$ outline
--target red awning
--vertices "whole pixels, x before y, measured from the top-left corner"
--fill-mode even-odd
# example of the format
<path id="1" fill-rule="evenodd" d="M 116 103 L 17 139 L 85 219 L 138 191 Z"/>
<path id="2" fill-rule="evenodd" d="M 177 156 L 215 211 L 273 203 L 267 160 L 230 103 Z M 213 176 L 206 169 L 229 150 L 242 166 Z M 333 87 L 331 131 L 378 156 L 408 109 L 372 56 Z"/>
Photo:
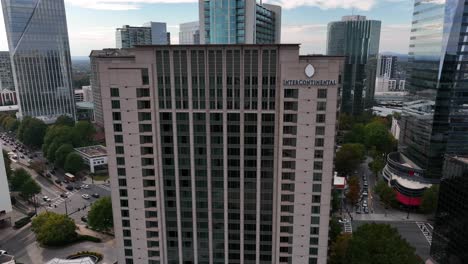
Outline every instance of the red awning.
<path id="1" fill-rule="evenodd" d="M 421 197 L 410 197 L 402 194 L 397 191 L 396 192 L 396 197 L 399 202 L 405 205 L 410 206 L 420 206 L 421 204 Z"/>

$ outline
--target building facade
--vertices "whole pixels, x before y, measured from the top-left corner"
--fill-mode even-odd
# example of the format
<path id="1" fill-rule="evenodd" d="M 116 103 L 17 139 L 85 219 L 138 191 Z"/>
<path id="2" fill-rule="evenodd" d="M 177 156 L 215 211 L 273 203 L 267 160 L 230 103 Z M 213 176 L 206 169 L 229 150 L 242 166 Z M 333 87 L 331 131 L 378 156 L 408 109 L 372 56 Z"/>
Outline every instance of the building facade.
<path id="1" fill-rule="evenodd" d="M 16 104 L 18 104 L 16 94 L 17 93 L 13 90 L 5 89 L 0 91 L 0 106 L 18 105 Z"/>
<path id="2" fill-rule="evenodd" d="M 31 116 L 40 118 L 47 122 L 54 122 L 57 117 L 61 115 L 75 116 L 75 110 L 74 97 L 71 80 L 71 61 L 65 9 L 63 0 L 31 0 L 27 1 L 19 0 L 2 0 L 2 4 L 6 30 L 12 63 L 14 80 L 20 107 L 20 116 Z"/>
<path id="3" fill-rule="evenodd" d="M 379 55 L 377 67 L 377 77 L 383 77 L 389 79 L 394 79 L 397 77 L 396 72 L 396 68 L 398 57 L 396 56 L 383 55 Z"/>
<path id="4" fill-rule="evenodd" d="M 340 79 L 344 58 L 323 56 L 299 56 L 299 44 L 284 45 L 189 45 L 141 47 L 129 50 L 119 58 L 114 52 L 105 57 L 106 51 L 93 51 L 93 55 L 101 91 L 112 194 L 119 263 L 326 263 L 336 123 L 339 100 Z"/>
<path id="5" fill-rule="evenodd" d="M 381 26 L 381 22 L 376 20 L 367 20 L 365 16 L 344 16 L 341 21 L 332 22 L 328 24 L 327 51 L 327 55 L 338 56 L 347 56 L 343 84 L 341 111 L 348 114 L 359 115 L 365 109 L 373 106 L 377 71 L 377 63 L 379 48 Z"/>
<path id="6" fill-rule="evenodd" d="M 167 29 L 166 23 L 158 22 L 149 22 L 140 27 L 125 25 L 120 28 L 116 28 L 116 48 L 132 48 L 138 45 L 165 45 L 170 44 L 170 34 Z"/>
<path id="7" fill-rule="evenodd" d="M 6 89 L 14 91 L 15 89 L 13 75 L 13 70 L 12 72 L 10 53 L 7 51 L 1 51 L 0 54 L 0 90 L 2 90 Z"/>
<path id="8" fill-rule="evenodd" d="M 272 44 L 281 42 L 281 7 L 274 5 L 264 4 L 260 4 L 255 0 L 199 0 L 200 44 Z"/>
<path id="9" fill-rule="evenodd" d="M 443 169 L 443 176 L 439 190 L 439 197 L 432 240 L 430 255 L 437 263 L 458 264 L 465 263 L 468 258 L 468 253 L 465 246 L 468 245 L 468 232 L 465 227 L 468 223 L 468 196 L 465 191 L 468 190 L 468 156 L 446 156 Z"/>
<path id="10" fill-rule="evenodd" d="M 8 156 L 4 157 L 2 151 L 0 151 L 0 224 L 4 221 L 8 221 L 10 219 L 10 215 L 12 211 L 12 207 L 9 188 L 5 166 L 4 159 L 8 159 L 9 157 Z M 1 145 L 0 143 L 0 149 L 3 149 Z"/>
<path id="11" fill-rule="evenodd" d="M 185 45 L 186 44 L 200 44 L 200 32 L 199 21 L 194 21 L 196 22 L 181 23 L 179 29 L 179 44 Z"/>

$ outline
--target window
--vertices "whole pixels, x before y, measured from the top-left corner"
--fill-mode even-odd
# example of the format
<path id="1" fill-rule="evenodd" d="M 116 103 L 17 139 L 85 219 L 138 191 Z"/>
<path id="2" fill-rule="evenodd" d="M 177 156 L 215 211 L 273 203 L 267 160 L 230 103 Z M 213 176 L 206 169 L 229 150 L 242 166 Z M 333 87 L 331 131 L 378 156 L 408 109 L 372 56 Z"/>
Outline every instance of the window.
<path id="1" fill-rule="evenodd" d="M 296 98 L 297 100 L 298 96 L 298 90 L 296 89 L 285 89 L 284 92 L 284 97 L 287 98 Z"/>
<path id="2" fill-rule="evenodd" d="M 322 170 L 323 166 L 323 162 L 321 161 L 315 161 L 314 164 L 314 170 Z"/>
<path id="3" fill-rule="evenodd" d="M 120 203 L 121 207 L 128 207 L 128 200 L 120 200 Z M 122 221 L 126 221 L 128 220 L 124 220 Z"/>
<path id="4" fill-rule="evenodd" d="M 321 196 L 319 195 L 313 195 L 312 198 L 312 203 L 320 203 L 321 201 Z"/>
<path id="5" fill-rule="evenodd" d="M 318 89 L 317 92 L 317 98 L 324 99 L 328 98 L 327 97 L 327 90 L 325 89 Z"/>
<path id="6" fill-rule="evenodd" d="M 149 76 L 148 69 L 144 68 L 146 69 L 141 69 L 141 73 L 142 83 L 144 85 L 148 85 L 149 83 Z"/>
<path id="7" fill-rule="evenodd" d="M 295 169 L 295 162 L 293 161 L 283 161 L 283 168 L 286 169 Z"/>
<path id="8" fill-rule="evenodd" d="M 284 126 L 283 129 L 283 133 L 285 134 L 292 135 L 296 135 L 297 133 L 297 127 L 295 126 Z"/>
<path id="9" fill-rule="evenodd" d="M 317 114 L 316 117 L 316 123 L 324 123 L 325 121 L 325 114 Z"/>
<path id="10" fill-rule="evenodd" d="M 114 139 L 115 143 L 123 143 L 123 136 L 121 135 L 114 135 Z"/>
<path id="11" fill-rule="evenodd" d="M 283 172 L 282 175 L 282 179 L 285 180 L 290 180 L 294 181 L 295 177 L 295 174 L 291 172 Z"/>
<path id="12" fill-rule="evenodd" d="M 147 101 L 138 101 L 137 104 L 139 110 L 144 109 L 149 109 L 151 108 L 151 104 L 150 101 L 146 100 Z"/>
<path id="13" fill-rule="evenodd" d="M 296 151 L 294 150 L 284 149 L 283 152 L 283 157 L 294 158 L 296 158 Z"/>
<path id="14" fill-rule="evenodd" d="M 138 116 L 139 121 L 151 121 L 151 113 L 147 112 L 140 112 L 139 111 Z"/>
<path id="15" fill-rule="evenodd" d="M 140 123 L 139 128 L 140 133 L 147 132 L 151 132 L 152 130 L 152 125 L 150 124 L 141 124 Z"/>
<path id="16" fill-rule="evenodd" d="M 315 214 L 319 214 L 320 212 L 320 206 L 312 206 L 312 213 Z"/>
<path id="17" fill-rule="evenodd" d="M 117 157 L 116 160 L 117 165 L 125 165 L 125 159 L 122 157 Z"/>
<path id="18" fill-rule="evenodd" d="M 316 135 L 324 135 L 325 133 L 325 127 L 319 126 L 317 126 L 316 129 Z"/>
<path id="19" fill-rule="evenodd" d="M 313 186 L 312 191 L 315 192 L 321 192 L 321 184 L 313 184 Z"/>
<path id="20" fill-rule="evenodd" d="M 119 112 L 113 112 L 112 114 L 114 122 L 115 121 L 120 121 L 121 119 L 121 113 Z"/>
<path id="21" fill-rule="evenodd" d="M 323 147 L 324 145 L 324 139 L 322 138 L 316 138 L 315 141 L 315 146 L 318 147 Z"/>
<path id="22" fill-rule="evenodd" d="M 296 102 L 285 102 L 284 105 L 284 110 L 286 110 L 297 111 L 298 109 L 298 103 Z"/>
<path id="23" fill-rule="evenodd" d="M 141 154 L 144 155 L 153 154 L 153 148 L 151 147 L 141 147 Z"/>
<path id="24" fill-rule="evenodd" d="M 126 176 L 126 172 L 125 168 L 118 168 L 117 171 L 118 176 Z"/>
<path id="25" fill-rule="evenodd" d="M 117 88 L 110 88 L 110 91 L 111 97 L 119 97 L 119 89 Z"/>
<path id="26" fill-rule="evenodd" d="M 112 100 L 111 103 L 112 109 L 120 109 L 120 101 L 118 100 Z"/>
<path id="27" fill-rule="evenodd" d="M 122 132 L 122 124 L 113 124 L 114 132 Z"/>
<path id="28" fill-rule="evenodd" d="M 291 146 L 295 147 L 296 145 L 296 138 L 283 138 L 283 145 L 286 146 Z"/>
<path id="29" fill-rule="evenodd" d="M 282 190 L 285 191 L 294 191 L 294 184 L 282 184 Z"/>
<path id="30" fill-rule="evenodd" d="M 150 90 L 147 88 L 137 88 L 136 91 L 137 97 L 149 97 L 150 95 Z"/>
<path id="31" fill-rule="evenodd" d="M 323 150 L 315 150 L 314 154 L 314 158 L 318 159 L 322 159 L 323 157 Z"/>
<path id="32" fill-rule="evenodd" d="M 313 180 L 316 181 L 321 181 L 322 179 L 322 173 L 318 172 L 314 172 L 313 175 Z"/>
<path id="33" fill-rule="evenodd" d="M 124 150 L 123 146 L 116 146 L 115 148 L 116 154 L 124 154 Z"/>
<path id="34" fill-rule="evenodd" d="M 143 144 L 149 143 L 153 143 L 153 139 L 152 136 L 140 136 L 140 143 Z"/>
<path id="35" fill-rule="evenodd" d="M 319 101 L 318 103 L 317 101 L 317 111 L 326 111 L 326 102 Z"/>
<path id="36" fill-rule="evenodd" d="M 284 122 L 291 122 L 296 123 L 297 121 L 297 115 L 295 114 L 284 114 Z"/>

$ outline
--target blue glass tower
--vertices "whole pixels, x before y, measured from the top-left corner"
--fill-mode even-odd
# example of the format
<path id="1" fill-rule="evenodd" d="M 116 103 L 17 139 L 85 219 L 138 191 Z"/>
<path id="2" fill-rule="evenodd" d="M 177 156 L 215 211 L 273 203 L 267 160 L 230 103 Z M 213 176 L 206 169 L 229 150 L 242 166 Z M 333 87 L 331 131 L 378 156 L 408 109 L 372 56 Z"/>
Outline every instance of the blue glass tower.
<path id="1" fill-rule="evenodd" d="M 273 5 L 259 4 L 254 0 L 199 0 L 200 18 L 200 40 L 202 44 L 265 44 L 280 43 L 281 31 L 281 7 Z"/>
<path id="2" fill-rule="evenodd" d="M 20 107 L 20 115 L 38 117 L 49 123 L 54 122 L 57 117 L 64 114 L 75 118 L 75 110 L 71 79 L 71 61 L 65 9 L 63 0 L 2 0 L 3 11 L 8 41 L 12 62 L 14 79 L 17 90 Z"/>

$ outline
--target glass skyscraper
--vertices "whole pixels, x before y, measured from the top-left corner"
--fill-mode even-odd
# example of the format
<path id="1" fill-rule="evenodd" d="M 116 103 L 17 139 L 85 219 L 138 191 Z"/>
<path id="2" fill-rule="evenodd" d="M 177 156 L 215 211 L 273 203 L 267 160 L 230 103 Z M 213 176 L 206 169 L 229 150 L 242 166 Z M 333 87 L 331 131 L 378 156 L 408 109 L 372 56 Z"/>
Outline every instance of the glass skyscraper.
<path id="1" fill-rule="evenodd" d="M 381 22 L 374 20 L 367 20 L 365 16 L 344 16 L 341 21 L 332 22 L 328 24 L 327 51 L 327 55 L 342 56 L 347 57 L 343 82 L 342 101 L 341 111 L 349 114 L 358 115 L 362 113 L 365 108 L 373 106 L 379 47 L 380 40 Z"/>
<path id="2" fill-rule="evenodd" d="M 167 24 L 162 22 L 149 22 L 139 27 L 126 25 L 116 29 L 116 48 L 132 48 L 138 45 L 165 45 L 170 44 L 170 34 L 167 30 Z"/>
<path id="3" fill-rule="evenodd" d="M 3 11 L 14 76 L 20 107 L 20 115 L 38 117 L 47 122 L 54 122 L 57 117 L 64 114 L 75 118 L 75 109 L 71 78 L 71 61 L 65 9 L 63 0 L 2 0 Z"/>
<path id="4" fill-rule="evenodd" d="M 200 30 L 200 42 L 203 44 L 265 44 L 280 43 L 281 35 L 281 7 L 275 5 L 261 4 L 256 3 L 256 0 L 199 0 Z"/>

